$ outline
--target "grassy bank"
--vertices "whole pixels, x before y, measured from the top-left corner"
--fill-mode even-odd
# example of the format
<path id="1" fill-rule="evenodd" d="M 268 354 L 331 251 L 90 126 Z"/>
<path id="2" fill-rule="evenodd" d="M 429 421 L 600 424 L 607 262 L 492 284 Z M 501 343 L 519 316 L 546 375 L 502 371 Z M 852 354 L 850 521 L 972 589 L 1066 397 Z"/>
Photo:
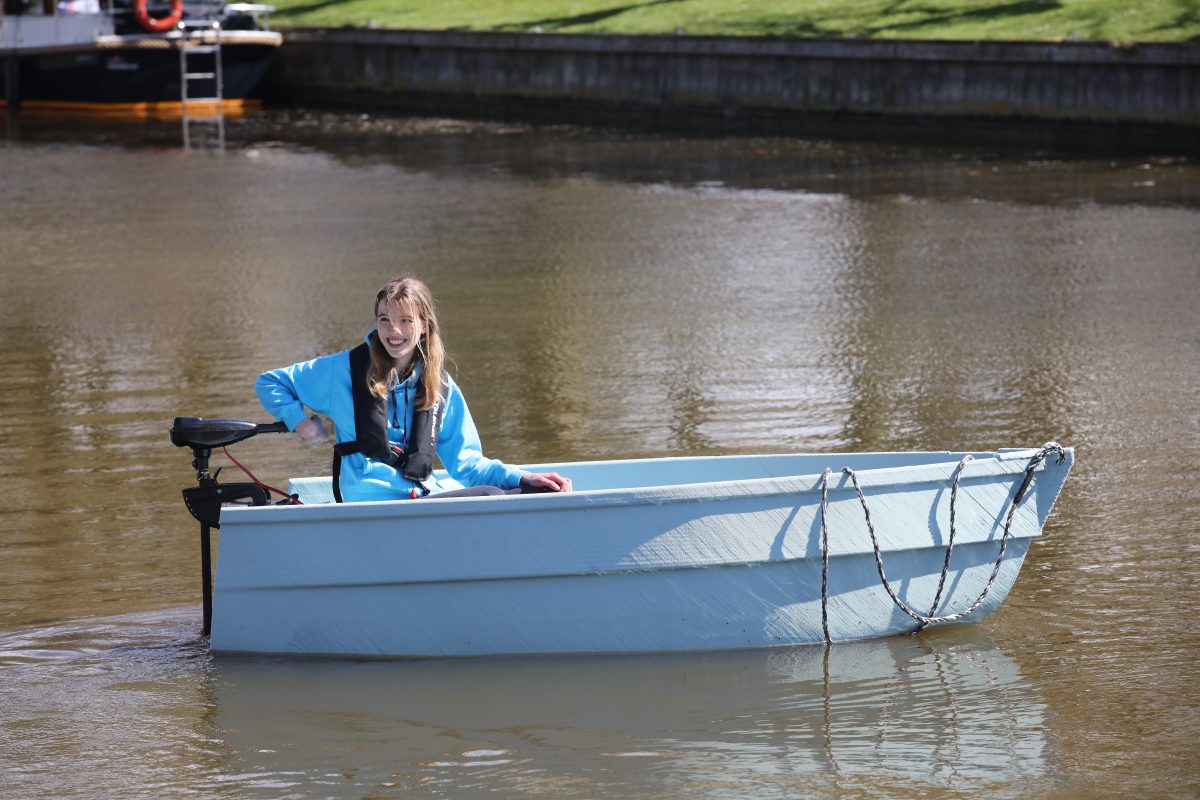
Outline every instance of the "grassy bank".
<path id="1" fill-rule="evenodd" d="M 279 26 L 371 26 L 400 28 L 579 33 L 679 33 L 706 35 L 903 38 L 922 39 L 1052 40 L 1073 39 L 1122 43 L 1200 40 L 1200 3 L 1195 0 L 904 0 L 446 0 L 434 1 L 364 0 L 272 0 L 278 10 L 271 20 Z"/>

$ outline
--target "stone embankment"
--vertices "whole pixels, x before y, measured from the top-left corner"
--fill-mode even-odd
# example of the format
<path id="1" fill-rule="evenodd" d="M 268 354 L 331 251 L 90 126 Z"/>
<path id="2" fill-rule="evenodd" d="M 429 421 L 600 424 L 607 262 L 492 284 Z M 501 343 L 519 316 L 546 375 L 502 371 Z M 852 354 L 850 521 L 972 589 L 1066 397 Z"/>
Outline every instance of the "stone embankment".
<path id="1" fill-rule="evenodd" d="M 285 102 L 463 109 L 523 108 L 716 121 L 721 124 L 849 121 L 922 124 L 999 122 L 1168 129 L 1192 139 L 1200 125 L 1200 43 L 1145 44 L 1127 48 L 1095 43 L 977 42 L 555 34 L 300 28 L 285 31 L 285 45 L 269 80 L 269 97 Z"/>

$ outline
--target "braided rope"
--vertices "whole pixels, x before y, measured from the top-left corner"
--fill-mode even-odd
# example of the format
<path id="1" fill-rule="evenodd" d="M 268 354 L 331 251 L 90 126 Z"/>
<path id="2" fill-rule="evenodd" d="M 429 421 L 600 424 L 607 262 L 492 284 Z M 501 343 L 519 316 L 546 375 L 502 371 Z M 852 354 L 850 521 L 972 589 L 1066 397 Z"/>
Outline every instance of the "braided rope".
<path id="1" fill-rule="evenodd" d="M 1004 559 L 1015 512 L 1031 483 L 1035 471 L 1050 453 L 1057 452 L 1059 465 L 1066 459 L 1065 450 L 1055 442 L 1047 442 L 1031 459 L 1026 468 L 1023 479 L 1012 500 L 1006 518 L 998 556 L 988 580 L 978 597 L 966 609 L 947 615 L 935 616 L 948 574 L 955 535 L 955 514 L 958 484 L 964 467 L 974 457 L 967 455 L 960 462 L 953 475 L 950 515 L 951 527 L 946 555 L 940 577 L 938 590 L 930 614 L 924 615 L 908 607 L 897 595 L 886 575 L 881 551 L 866 499 L 855 471 L 848 467 L 843 468 L 842 473 L 850 477 L 862 507 L 873 547 L 877 570 L 883 586 L 897 607 L 920 623 L 914 632 L 919 632 L 930 625 L 948 622 L 970 615 L 983 603 L 995 582 Z M 830 469 L 826 468 L 822 475 L 821 509 L 823 570 L 822 575 L 822 622 L 825 641 L 831 643 L 827 622 L 828 592 L 827 587 L 828 547 L 827 505 L 827 486 Z"/>
<path id="2" fill-rule="evenodd" d="M 950 507 L 950 527 L 945 558 L 937 590 L 929 612 L 929 616 L 935 615 L 941 600 L 949 570 L 956 534 L 956 513 L 957 495 L 961 474 L 967 463 L 975 458 L 968 453 L 959 463 L 953 475 L 952 480 Z M 921 630 L 929 624 L 923 623 L 917 630 Z"/>
<path id="3" fill-rule="evenodd" d="M 828 544 L 827 505 L 828 479 L 832 470 L 826 466 L 822 474 L 821 492 L 822 554 L 822 583 L 821 587 L 822 605 L 822 626 L 826 643 L 832 642 L 828 627 L 828 611 L 827 607 L 829 551 Z"/>

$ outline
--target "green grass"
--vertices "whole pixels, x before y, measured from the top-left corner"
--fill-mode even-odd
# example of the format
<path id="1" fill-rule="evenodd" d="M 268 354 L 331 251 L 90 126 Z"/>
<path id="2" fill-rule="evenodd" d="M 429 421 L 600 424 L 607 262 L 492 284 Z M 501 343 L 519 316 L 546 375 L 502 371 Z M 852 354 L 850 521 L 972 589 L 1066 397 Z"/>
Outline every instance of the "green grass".
<path id="1" fill-rule="evenodd" d="M 1200 40 L 1200 0 L 543 0 L 273 0 L 278 10 L 271 20 L 277 26 L 370 26 L 398 28 L 585 33 L 681 33 L 705 35 L 902 38 L 926 39 L 1049 40 L 1075 39 L 1123 43 Z"/>

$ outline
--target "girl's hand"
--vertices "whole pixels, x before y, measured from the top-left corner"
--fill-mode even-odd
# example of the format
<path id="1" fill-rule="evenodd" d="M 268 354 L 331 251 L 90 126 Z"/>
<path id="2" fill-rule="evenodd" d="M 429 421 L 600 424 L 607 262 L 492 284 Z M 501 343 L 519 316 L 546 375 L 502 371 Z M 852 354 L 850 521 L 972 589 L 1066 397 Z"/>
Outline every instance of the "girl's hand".
<path id="1" fill-rule="evenodd" d="M 297 424 L 294 433 L 300 436 L 301 440 L 307 443 L 318 442 L 327 438 L 327 432 L 325 426 L 317 417 L 313 416 L 306 419 Z"/>
<path id="2" fill-rule="evenodd" d="M 573 487 L 571 479 L 555 473 L 525 473 L 522 477 L 520 482 L 522 486 L 533 488 L 540 488 L 555 492 L 571 492 Z"/>

